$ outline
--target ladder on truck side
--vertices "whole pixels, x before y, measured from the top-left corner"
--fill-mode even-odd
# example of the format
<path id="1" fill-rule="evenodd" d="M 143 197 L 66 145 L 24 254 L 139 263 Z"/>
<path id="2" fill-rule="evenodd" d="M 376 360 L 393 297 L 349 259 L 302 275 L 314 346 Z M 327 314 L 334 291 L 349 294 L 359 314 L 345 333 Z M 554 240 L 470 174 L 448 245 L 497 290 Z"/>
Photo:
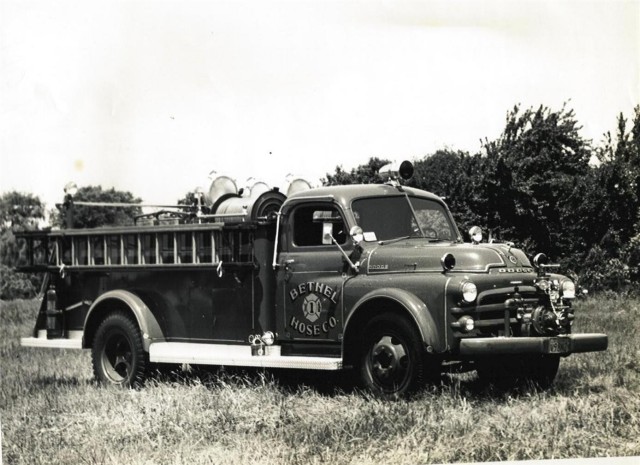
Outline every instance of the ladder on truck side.
<path id="1" fill-rule="evenodd" d="M 63 276 L 69 272 L 151 269 L 185 269 L 205 267 L 215 267 L 218 272 L 256 267 L 253 258 L 253 232 L 256 226 L 246 223 L 231 225 L 223 223 L 183 224 L 155 226 L 111 227 L 76 230 L 35 231 L 19 234 L 20 251 L 19 271 L 57 273 Z M 280 344 L 267 345 L 259 335 L 253 342 L 242 345 L 232 344 L 177 342 L 152 342 L 149 346 L 149 360 L 156 363 L 217 365 L 274 368 L 289 368 L 323 370 L 337 370 L 342 368 L 342 359 L 337 357 L 282 355 Z M 21 339 L 21 346 L 46 348 L 83 349 L 83 331 L 69 330 L 61 337 L 51 337 L 51 332 L 37 325 L 32 336 Z M 92 302 L 84 300 L 64 308 L 47 308 L 48 303 L 44 302 L 41 312 L 47 315 L 47 326 L 55 327 L 55 322 L 50 322 L 49 318 L 60 317 L 82 305 L 89 308 Z"/>

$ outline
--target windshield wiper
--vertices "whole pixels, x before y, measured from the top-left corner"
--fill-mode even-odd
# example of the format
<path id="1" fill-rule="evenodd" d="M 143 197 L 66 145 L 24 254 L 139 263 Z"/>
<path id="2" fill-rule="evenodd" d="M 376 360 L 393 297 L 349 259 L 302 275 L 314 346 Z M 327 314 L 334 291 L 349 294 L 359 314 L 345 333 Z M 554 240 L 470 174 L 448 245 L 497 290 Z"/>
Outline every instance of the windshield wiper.
<path id="1" fill-rule="evenodd" d="M 420 239 L 425 240 L 431 243 L 440 242 L 446 242 L 448 243 L 455 242 L 449 239 L 435 238 L 428 238 L 415 235 L 410 235 L 408 236 L 404 236 L 391 239 L 378 241 L 378 245 L 384 245 L 397 242 L 404 240 L 411 239 Z"/>
<path id="2" fill-rule="evenodd" d="M 380 245 L 384 245 L 401 241 L 413 238 L 422 238 L 422 237 L 414 235 L 410 235 L 406 236 L 403 236 L 386 240 L 382 240 L 378 241 L 379 246 Z"/>

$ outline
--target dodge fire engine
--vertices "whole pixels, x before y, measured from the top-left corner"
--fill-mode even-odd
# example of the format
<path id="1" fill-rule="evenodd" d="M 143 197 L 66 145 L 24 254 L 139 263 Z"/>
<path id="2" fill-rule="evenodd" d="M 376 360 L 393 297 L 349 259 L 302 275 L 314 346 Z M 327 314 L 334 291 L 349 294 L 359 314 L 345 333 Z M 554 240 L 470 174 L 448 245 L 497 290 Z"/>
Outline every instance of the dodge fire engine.
<path id="1" fill-rule="evenodd" d="M 291 183 L 286 195 L 260 182 L 239 192 L 233 180 L 220 175 L 192 210 L 161 211 L 141 219 L 134 226 L 24 232 L 21 271 L 45 272 L 43 299 L 31 337 L 21 339 L 23 347 L 91 349 L 94 376 L 101 382 L 137 387 L 159 363 L 350 371 L 365 388 L 382 397 L 404 396 L 420 387 L 428 379 L 440 375 L 443 366 L 458 366 L 477 371 L 479 377 L 494 382 L 525 380 L 544 386 L 552 384 L 561 358 L 573 353 L 606 350 L 606 334 L 573 334 L 575 286 L 571 279 L 556 273 L 541 253 L 531 260 L 512 244 L 482 243 L 480 228 L 471 228 L 471 243 L 464 242 L 443 199 L 431 193 L 401 185 L 414 171 L 409 161 L 384 169 L 388 183 L 314 188 L 300 178 Z M 71 188 L 66 198 L 72 208 Z"/>

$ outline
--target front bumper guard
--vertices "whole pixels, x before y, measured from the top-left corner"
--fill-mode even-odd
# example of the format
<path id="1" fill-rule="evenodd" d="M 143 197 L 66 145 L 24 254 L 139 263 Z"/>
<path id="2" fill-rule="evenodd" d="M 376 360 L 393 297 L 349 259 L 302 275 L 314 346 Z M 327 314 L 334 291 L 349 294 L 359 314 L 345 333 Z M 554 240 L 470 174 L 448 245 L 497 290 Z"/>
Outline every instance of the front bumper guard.
<path id="1" fill-rule="evenodd" d="M 608 343 L 607 334 L 593 333 L 552 337 L 508 337 L 470 338 L 461 340 L 459 350 L 460 355 L 480 356 L 519 354 L 551 354 L 568 355 L 572 353 L 603 351 L 607 349 Z"/>

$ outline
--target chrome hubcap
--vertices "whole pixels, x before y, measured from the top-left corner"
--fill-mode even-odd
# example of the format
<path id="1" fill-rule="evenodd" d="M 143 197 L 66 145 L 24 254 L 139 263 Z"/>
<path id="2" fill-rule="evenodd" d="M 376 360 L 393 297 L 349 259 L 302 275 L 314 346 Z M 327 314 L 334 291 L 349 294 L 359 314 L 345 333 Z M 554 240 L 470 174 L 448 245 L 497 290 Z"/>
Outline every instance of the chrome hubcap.
<path id="1" fill-rule="evenodd" d="M 409 358 L 405 346 L 397 338 L 387 335 L 382 337 L 374 344 L 370 353 L 370 362 L 371 372 L 375 380 L 381 384 L 386 386 L 390 386 L 398 384 L 405 378 L 409 364 Z"/>
<path id="2" fill-rule="evenodd" d="M 133 358 L 132 354 L 131 345 L 125 334 L 116 333 L 111 335 L 108 339 L 103 352 L 102 361 L 105 372 L 112 382 L 116 383 L 120 383 L 127 380 L 132 370 L 132 362 Z"/>

